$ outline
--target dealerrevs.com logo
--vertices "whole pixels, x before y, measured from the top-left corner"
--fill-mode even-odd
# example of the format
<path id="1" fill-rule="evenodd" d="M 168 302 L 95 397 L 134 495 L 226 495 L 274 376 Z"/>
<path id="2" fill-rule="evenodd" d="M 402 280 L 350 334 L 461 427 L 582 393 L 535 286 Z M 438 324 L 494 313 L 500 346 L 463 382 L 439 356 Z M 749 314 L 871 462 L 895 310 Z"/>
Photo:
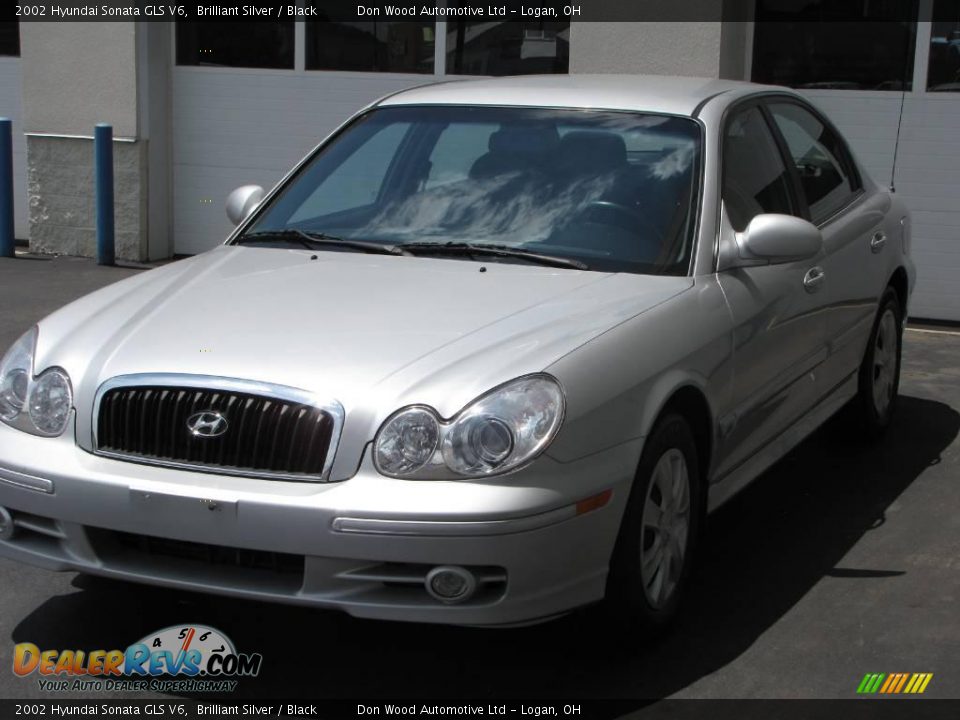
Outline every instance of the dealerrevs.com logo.
<path id="1" fill-rule="evenodd" d="M 239 677 L 256 677 L 261 670 L 262 656 L 258 653 L 239 653 L 230 639 L 216 628 L 200 625 L 183 625 L 168 627 L 150 634 L 124 649 L 103 650 L 43 649 L 30 642 L 16 644 L 14 651 L 13 671 L 19 677 L 36 676 L 40 690 L 53 692 L 68 691 L 141 691 L 148 690 L 170 692 L 229 692 L 235 690 Z"/>

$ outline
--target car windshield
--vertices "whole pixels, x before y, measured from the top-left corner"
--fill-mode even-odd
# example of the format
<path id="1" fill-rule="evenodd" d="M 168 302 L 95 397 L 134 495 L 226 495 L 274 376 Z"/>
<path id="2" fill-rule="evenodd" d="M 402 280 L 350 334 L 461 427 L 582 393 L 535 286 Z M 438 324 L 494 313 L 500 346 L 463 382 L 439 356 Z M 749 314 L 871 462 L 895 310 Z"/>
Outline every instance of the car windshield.
<path id="1" fill-rule="evenodd" d="M 407 106 L 380 108 L 360 117 L 315 155 L 295 175 L 235 242 L 303 247 L 304 234 L 324 237 L 316 249 L 337 251 L 336 239 L 403 247 L 403 254 L 435 254 L 445 257 L 474 256 L 485 250 L 483 262 L 530 262 L 552 258 L 556 267 L 587 267 L 599 271 L 686 275 L 690 262 L 699 167 L 700 127 L 690 119 L 641 113 L 554 109 L 446 106 Z"/>

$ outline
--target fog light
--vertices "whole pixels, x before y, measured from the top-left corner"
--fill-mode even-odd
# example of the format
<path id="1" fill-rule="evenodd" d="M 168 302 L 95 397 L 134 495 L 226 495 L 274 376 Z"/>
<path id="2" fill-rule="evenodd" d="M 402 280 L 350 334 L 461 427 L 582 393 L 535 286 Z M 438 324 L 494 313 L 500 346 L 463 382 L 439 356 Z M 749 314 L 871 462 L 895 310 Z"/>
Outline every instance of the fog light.
<path id="1" fill-rule="evenodd" d="M 472 596 L 476 589 L 476 579 L 473 574 L 464 568 L 452 566 L 441 566 L 433 569 L 427 574 L 425 584 L 427 592 L 436 599 L 442 602 L 451 604 L 464 602 Z"/>
<path id="2" fill-rule="evenodd" d="M 14 526 L 13 519 L 8 510 L 0 505 L 0 540 L 6 541 L 11 539 L 14 533 Z"/>

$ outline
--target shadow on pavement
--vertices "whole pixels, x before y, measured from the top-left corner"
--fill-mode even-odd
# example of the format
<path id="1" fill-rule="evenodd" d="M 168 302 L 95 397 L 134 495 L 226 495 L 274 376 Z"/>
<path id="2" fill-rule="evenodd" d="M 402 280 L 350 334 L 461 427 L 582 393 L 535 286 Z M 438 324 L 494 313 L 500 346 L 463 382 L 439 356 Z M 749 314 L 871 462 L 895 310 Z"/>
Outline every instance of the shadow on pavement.
<path id="1" fill-rule="evenodd" d="M 658 641 L 646 642 L 601 630 L 588 610 L 548 624 L 515 630 L 489 630 L 361 621 L 340 614 L 193 594 L 81 577 L 73 583 L 80 591 L 48 600 L 15 628 L 12 640 L 54 648 L 120 648 L 156 629 L 183 622 L 207 623 L 229 634 L 241 651 L 263 653 L 264 663 L 260 677 L 241 682 L 234 697 L 489 698 L 662 698 L 733 661 L 825 576 L 846 577 L 854 588 L 858 578 L 894 576 L 899 570 L 882 568 L 865 571 L 837 569 L 836 564 L 863 535 L 885 522 L 887 507 L 928 467 L 935 464 L 960 431 L 960 414 L 942 403 L 903 395 L 894 426 L 884 442 L 873 447 L 852 443 L 841 413 L 710 519 L 699 571 L 683 615 L 674 630 Z"/>

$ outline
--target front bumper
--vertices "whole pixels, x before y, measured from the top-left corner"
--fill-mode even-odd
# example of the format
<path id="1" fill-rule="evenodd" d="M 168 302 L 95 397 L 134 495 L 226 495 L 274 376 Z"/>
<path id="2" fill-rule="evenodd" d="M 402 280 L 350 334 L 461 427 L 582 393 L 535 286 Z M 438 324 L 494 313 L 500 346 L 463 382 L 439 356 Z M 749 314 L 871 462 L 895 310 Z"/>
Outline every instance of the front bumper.
<path id="1" fill-rule="evenodd" d="M 14 526 L 0 537 L 0 556 L 55 570 L 70 570 L 192 590 L 336 609 L 358 617 L 474 625 L 518 624 L 552 616 L 602 598 L 609 560 L 641 448 L 637 440 L 568 464 L 544 456 L 520 472 L 492 481 L 406 481 L 382 478 L 365 462 L 351 480 L 334 483 L 285 482 L 174 470 L 95 456 L 77 447 L 70 438 L 38 438 L 0 424 L 0 507 L 8 511 Z M 470 568 L 480 580 L 480 591 L 462 604 L 450 605 L 431 598 L 422 584 L 427 572 L 440 564 Z M 607 503 L 578 514 L 576 503 L 611 489 Z"/>

